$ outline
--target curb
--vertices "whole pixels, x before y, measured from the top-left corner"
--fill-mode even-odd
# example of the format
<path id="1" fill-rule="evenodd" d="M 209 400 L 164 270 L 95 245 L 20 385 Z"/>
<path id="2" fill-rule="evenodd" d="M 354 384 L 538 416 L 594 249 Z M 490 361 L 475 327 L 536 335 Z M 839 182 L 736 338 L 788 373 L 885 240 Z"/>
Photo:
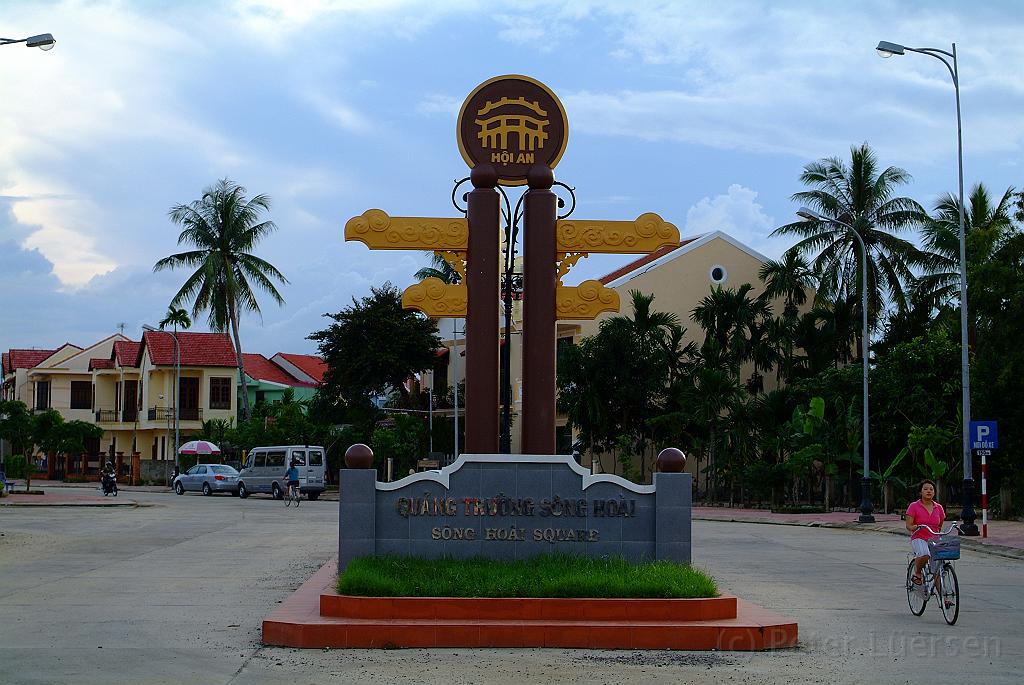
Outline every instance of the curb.
<path id="1" fill-rule="evenodd" d="M 814 527 L 883 533 L 900 536 L 906 536 L 905 531 L 885 527 L 862 524 L 854 522 L 846 523 L 834 523 L 818 521 L 801 522 L 797 521 L 771 521 L 760 519 L 749 519 L 730 517 L 713 518 L 694 516 L 693 520 L 720 522 L 728 522 L 805 527 Z M 977 552 L 1012 559 L 1024 560 L 1024 549 L 989 543 L 983 543 L 971 537 L 960 537 L 961 544 L 965 547 Z"/>
<path id="2" fill-rule="evenodd" d="M 116 502 L 112 501 L 88 502 L 44 502 L 40 503 L 20 502 L 10 502 L 0 501 L 0 507 L 21 507 L 25 508 L 38 507 L 132 507 L 153 506 L 151 505 L 143 505 L 133 500 L 124 500 Z"/>

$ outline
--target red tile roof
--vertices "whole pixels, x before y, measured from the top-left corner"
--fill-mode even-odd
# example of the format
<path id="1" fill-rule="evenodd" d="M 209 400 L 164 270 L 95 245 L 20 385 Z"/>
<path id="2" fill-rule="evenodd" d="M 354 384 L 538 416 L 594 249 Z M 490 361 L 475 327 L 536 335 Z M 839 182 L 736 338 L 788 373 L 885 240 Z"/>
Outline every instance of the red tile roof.
<path id="1" fill-rule="evenodd" d="M 91 371 L 95 369 L 111 369 L 114 367 L 114 363 L 112 359 L 98 358 L 92 358 L 89 362 L 88 369 Z"/>
<path id="2" fill-rule="evenodd" d="M 132 341 L 115 341 L 110 359 L 123 367 L 138 367 L 140 362 L 139 355 L 141 348 L 141 343 Z"/>
<path id="3" fill-rule="evenodd" d="M 315 355 L 309 355 L 278 353 L 284 359 L 292 364 L 312 378 L 318 383 L 322 382 L 323 377 L 327 370 L 327 364 L 319 357 Z"/>
<path id="4" fill-rule="evenodd" d="M 6 376 L 8 372 L 9 360 L 9 353 L 5 352 L 0 355 L 2 362 L 0 362 L 0 375 Z"/>
<path id="5" fill-rule="evenodd" d="M 255 380 L 272 382 L 297 387 L 315 387 L 315 384 L 298 380 L 272 361 L 260 354 L 248 353 L 243 353 L 244 362 L 246 375 Z"/>
<path id="6" fill-rule="evenodd" d="M 614 271 L 599 279 L 601 283 L 605 285 L 664 256 L 697 239 L 698 238 L 690 238 L 681 241 L 679 245 L 661 247 L 653 253 L 644 256 Z"/>
<path id="7" fill-rule="evenodd" d="M 8 362 L 11 371 L 21 368 L 30 368 L 34 367 L 54 354 L 58 350 L 42 350 L 12 349 L 9 353 Z"/>
<path id="8" fill-rule="evenodd" d="M 186 366 L 236 367 L 237 363 L 234 348 L 228 335 L 220 333 L 208 333 L 178 332 L 177 337 L 180 347 L 180 365 Z M 148 331 L 144 333 L 140 355 L 148 353 L 153 365 L 170 366 L 176 364 L 174 339 L 171 332 L 161 331 Z"/>

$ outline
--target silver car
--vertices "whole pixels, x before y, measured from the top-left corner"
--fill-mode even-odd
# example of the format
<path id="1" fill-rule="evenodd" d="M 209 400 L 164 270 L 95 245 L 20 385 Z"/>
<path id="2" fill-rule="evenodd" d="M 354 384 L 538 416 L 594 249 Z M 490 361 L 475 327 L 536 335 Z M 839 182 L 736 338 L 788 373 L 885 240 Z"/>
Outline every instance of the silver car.
<path id="1" fill-rule="evenodd" d="M 200 491 L 205 495 L 209 495 L 215 492 L 229 492 L 233 494 L 238 494 L 238 472 L 233 467 L 221 464 L 198 464 L 175 478 L 173 482 L 173 488 L 178 495 L 182 495 L 187 491 Z"/>

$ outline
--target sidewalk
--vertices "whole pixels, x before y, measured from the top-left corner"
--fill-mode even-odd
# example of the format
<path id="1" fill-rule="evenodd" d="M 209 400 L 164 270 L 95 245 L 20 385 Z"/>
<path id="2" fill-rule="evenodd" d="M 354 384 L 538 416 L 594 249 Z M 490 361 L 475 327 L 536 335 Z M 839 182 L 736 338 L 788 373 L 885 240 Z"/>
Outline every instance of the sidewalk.
<path id="1" fill-rule="evenodd" d="M 693 507 L 692 516 L 694 520 L 723 521 L 865 530 L 908 536 L 904 523 L 899 514 L 874 514 L 875 524 L 862 524 L 857 522 L 858 512 L 836 512 L 813 514 L 778 514 L 768 510 L 712 507 Z M 961 537 L 962 547 L 1002 556 L 1024 559 L 1024 521 L 989 521 L 987 538 L 975 537 Z M 981 529 L 980 515 L 976 523 Z"/>

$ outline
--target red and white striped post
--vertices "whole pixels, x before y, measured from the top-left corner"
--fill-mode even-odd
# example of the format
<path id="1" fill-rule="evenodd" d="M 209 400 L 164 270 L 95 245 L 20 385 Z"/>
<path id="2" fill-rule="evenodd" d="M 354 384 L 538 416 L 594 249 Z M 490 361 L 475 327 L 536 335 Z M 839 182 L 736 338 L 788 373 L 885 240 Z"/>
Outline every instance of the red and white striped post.
<path id="1" fill-rule="evenodd" d="M 987 539 L 987 474 L 986 461 L 989 450 L 978 450 L 981 457 L 981 487 L 982 509 L 982 537 Z"/>

